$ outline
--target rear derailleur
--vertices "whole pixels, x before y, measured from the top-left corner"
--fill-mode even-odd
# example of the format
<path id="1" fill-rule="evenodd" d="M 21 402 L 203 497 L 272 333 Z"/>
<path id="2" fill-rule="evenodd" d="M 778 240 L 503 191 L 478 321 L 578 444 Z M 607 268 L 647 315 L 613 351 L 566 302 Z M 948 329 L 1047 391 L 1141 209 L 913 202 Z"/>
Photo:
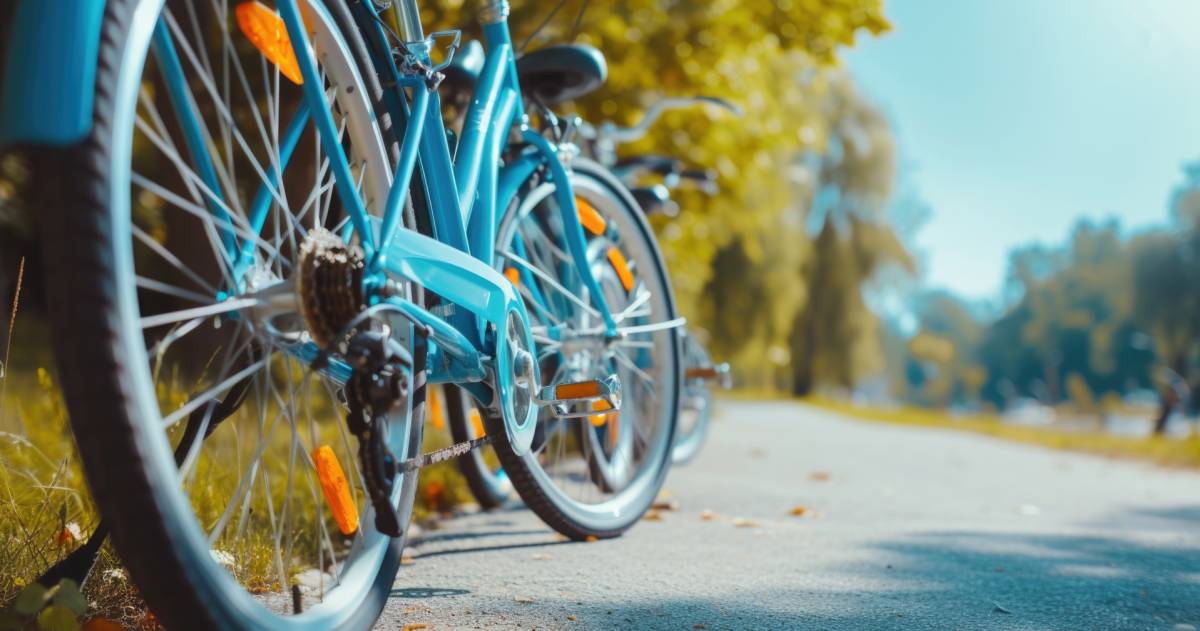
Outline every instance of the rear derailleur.
<path id="1" fill-rule="evenodd" d="M 346 418 L 348 429 L 358 438 L 358 451 L 365 486 L 374 510 L 376 531 L 393 537 L 402 536 L 404 523 L 394 501 L 394 491 L 401 465 L 389 448 L 387 415 L 398 406 L 402 409 L 412 390 L 413 359 L 402 345 L 392 338 L 389 327 L 384 325 L 378 329 L 360 330 L 351 336 L 346 346 L 345 356 L 354 371 L 345 386 L 348 409 Z M 416 346 L 422 355 L 426 346 L 422 343 Z"/>

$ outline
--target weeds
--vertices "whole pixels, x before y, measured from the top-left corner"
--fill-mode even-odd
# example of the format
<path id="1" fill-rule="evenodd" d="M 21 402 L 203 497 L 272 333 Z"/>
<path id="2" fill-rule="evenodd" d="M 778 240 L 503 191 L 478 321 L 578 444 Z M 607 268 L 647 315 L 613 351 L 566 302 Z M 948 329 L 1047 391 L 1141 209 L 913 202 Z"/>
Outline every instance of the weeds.
<path id="1" fill-rule="evenodd" d="M 29 367 L 47 361 L 44 336 L 34 321 L 27 319 L 16 330 L 12 367 L 4 378 L 6 394 L 0 406 L 12 412 L 0 416 L 0 609 L 28 588 L 36 577 L 84 542 L 100 519 L 90 495 L 71 434 L 63 396 L 49 369 Z M 266 464 L 260 481 L 271 497 L 241 515 L 248 536 L 218 538 L 213 556 L 252 591 L 284 591 L 304 567 L 303 562 L 281 564 L 281 559 L 315 558 L 320 544 L 314 536 L 300 536 L 318 531 L 314 523 L 324 515 L 330 525 L 333 519 L 323 508 L 320 491 L 305 489 L 286 495 L 285 461 Z M 206 530 L 218 521 L 239 482 L 237 468 L 227 464 L 245 457 L 254 444 L 256 410 L 246 410 L 231 418 L 205 443 L 206 456 L 197 461 L 190 491 L 197 519 Z M 84 616 L 110 619 L 132 628 L 156 628 L 114 552 L 106 545 L 82 592 L 90 607 Z M 448 512 L 471 497 L 453 461 L 422 470 L 414 517 L 424 520 Z M 168 410 L 187 400 L 188 384 L 179 377 L 164 378 L 159 397 Z M 276 514 L 289 521 L 288 535 L 279 540 L 283 553 L 277 556 L 266 503 L 273 503 Z M 340 442 L 340 419 L 322 422 L 314 442 Z M 426 451 L 450 444 L 448 433 L 430 428 L 426 437 Z M 322 403 L 308 410 L 331 420 L 330 398 L 320 397 Z M 339 548 L 350 541 L 332 534 L 332 545 Z M 284 496 L 293 497 L 286 510 L 281 505 Z M 236 527 L 239 517 L 235 511 L 229 531 Z M 279 447 L 280 434 L 271 448 Z"/>

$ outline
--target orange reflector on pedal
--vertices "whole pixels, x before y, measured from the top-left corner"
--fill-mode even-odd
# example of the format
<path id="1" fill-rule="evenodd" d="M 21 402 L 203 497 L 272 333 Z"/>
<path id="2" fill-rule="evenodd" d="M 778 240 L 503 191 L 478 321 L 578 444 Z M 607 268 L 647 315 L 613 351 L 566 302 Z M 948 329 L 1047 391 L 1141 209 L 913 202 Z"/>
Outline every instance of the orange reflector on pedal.
<path id="1" fill-rule="evenodd" d="M 470 412 L 470 420 L 475 432 L 474 438 L 481 438 L 486 436 L 486 431 L 482 421 L 481 415 L 477 409 L 472 409 Z"/>
<path id="2" fill-rule="evenodd" d="M 599 412 L 603 412 L 611 410 L 612 406 L 607 401 L 602 399 L 592 401 L 591 406 L 591 410 Z M 602 426 L 608 421 L 609 414 L 596 414 L 588 417 L 592 425 L 596 427 Z"/>
<path id="3" fill-rule="evenodd" d="M 608 250 L 607 257 L 610 263 L 617 275 L 622 285 L 626 291 L 631 291 L 634 285 L 634 277 L 626 259 L 619 249 L 613 247 Z"/>
<path id="4" fill-rule="evenodd" d="M 247 39 L 269 60 L 276 65 L 282 74 L 298 86 L 304 82 L 294 50 L 291 44 L 284 21 L 271 9 L 257 0 L 251 0 L 239 4 L 236 9 L 236 17 L 240 29 Z"/>
<path id="5" fill-rule="evenodd" d="M 600 235 L 604 233 L 606 229 L 606 220 L 591 204 L 581 197 L 576 196 L 575 201 L 581 225 L 594 235 Z"/>
<path id="6" fill-rule="evenodd" d="M 350 492 L 349 484 L 335 452 L 327 445 L 322 445 L 312 455 L 325 498 L 343 535 L 351 535 L 358 530 L 359 514 Z"/>
<path id="7" fill-rule="evenodd" d="M 599 381 L 585 381 L 576 383 L 566 383 L 560 384 L 555 387 L 555 398 L 559 400 L 584 399 L 597 397 L 601 396 L 601 389 Z"/>
<path id="8" fill-rule="evenodd" d="M 504 270 L 504 276 L 516 287 L 520 287 L 520 274 L 519 270 L 513 267 L 509 267 Z"/>

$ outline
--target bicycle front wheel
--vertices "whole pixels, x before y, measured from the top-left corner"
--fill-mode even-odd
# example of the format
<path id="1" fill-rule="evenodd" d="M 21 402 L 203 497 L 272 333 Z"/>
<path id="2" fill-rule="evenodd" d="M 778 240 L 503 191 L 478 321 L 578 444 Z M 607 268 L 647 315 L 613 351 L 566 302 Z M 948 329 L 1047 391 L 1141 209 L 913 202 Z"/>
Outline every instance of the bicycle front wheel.
<path id="1" fill-rule="evenodd" d="M 353 289 L 353 244 L 333 237 L 346 223 L 331 171 L 304 108 L 278 15 L 259 3 L 109 0 L 104 11 L 92 129 L 79 145 L 45 153 L 41 166 L 50 316 L 64 392 L 91 489 L 132 578 L 162 623 L 173 629 L 366 629 L 377 619 L 399 565 L 402 541 L 376 531 L 358 456 L 359 442 L 346 431 L 343 386 L 349 367 L 335 356 L 319 372 L 312 367 L 313 356 L 331 343 L 300 305 L 326 305 L 328 288 Z M 371 212 L 386 198 L 391 170 L 373 101 L 381 92 L 348 8 L 341 2 L 300 1 L 319 69 L 320 79 L 361 199 Z M 420 388 L 385 421 L 386 447 L 398 458 L 413 457 L 421 445 Z M 297 282 L 321 248 L 341 274 L 317 274 L 328 286 L 304 286 Z M 415 474 L 396 479 L 390 496 L 406 525 L 412 505 Z M 391 324 L 402 345 L 413 344 L 411 327 L 401 320 Z"/>

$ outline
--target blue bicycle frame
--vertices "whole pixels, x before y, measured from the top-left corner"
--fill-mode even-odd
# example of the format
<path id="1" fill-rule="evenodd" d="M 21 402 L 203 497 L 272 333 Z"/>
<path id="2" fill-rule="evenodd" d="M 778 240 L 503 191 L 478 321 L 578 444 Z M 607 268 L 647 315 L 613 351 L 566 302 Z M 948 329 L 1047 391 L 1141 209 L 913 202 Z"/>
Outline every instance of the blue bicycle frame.
<path id="1" fill-rule="evenodd" d="M 297 0 L 276 0 L 277 9 L 286 26 L 303 78 L 304 100 L 280 139 L 279 171 L 265 173 L 247 212 L 250 229 L 261 232 L 280 187 L 282 174 L 309 122 L 315 126 L 335 179 L 335 188 L 350 220 L 346 239 L 357 237 L 367 256 L 366 295 L 390 302 L 431 331 L 429 381 L 464 383 L 486 405 L 492 397 L 489 388 L 469 387 L 488 378 L 487 360 L 494 362 L 496 384 L 505 405 L 513 377 L 503 347 L 495 342 L 507 332 L 510 313 L 528 325 L 526 310 L 513 285 L 493 267 L 498 221 L 521 187 L 540 168 L 556 185 L 556 202 L 561 211 L 566 244 L 589 297 L 613 337 L 617 326 L 591 269 L 568 172 L 558 155 L 558 148 L 527 124 L 503 0 L 486 2 L 484 32 L 487 59 L 452 160 L 429 54 L 440 33 L 428 38 L 422 34 L 416 0 L 399 0 L 395 8 L 405 29 L 405 59 L 398 65 L 389 50 L 372 61 L 389 93 L 384 98 L 394 120 L 401 121 L 404 131 L 390 192 L 379 217 L 370 217 L 359 195 L 322 90 L 322 85 Z M 16 16 L 14 47 L 33 48 L 19 58 L 41 61 L 28 73 L 9 56 L 0 116 L 0 140 L 66 145 L 82 137 L 90 128 L 96 41 L 103 0 L 63 0 L 59 3 L 23 0 Z M 154 33 L 153 51 L 184 135 L 185 149 L 203 183 L 201 193 L 216 222 L 233 285 L 230 296 L 244 290 L 244 278 L 253 262 L 254 244 L 238 238 L 212 164 L 199 115 L 187 94 L 186 79 L 167 20 L 159 20 Z M 385 290 L 389 273 L 430 289 L 457 307 L 446 320 Z M 423 235 L 402 226 L 403 209 L 413 175 L 420 172 L 435 235 Z M 381 19 L 372 1 L 353 5 L 360 32 L 387 45 Z M 62 27 L 77 45 L 41 52 L 43 41 L 61 42 L 63 38 L 41 32 Z M 518 127 L 522 145 L 516 152 L 509 147 L 510 131 Z M 41 76 L 78 76 L 80 81 L 40 81 Z"/>

